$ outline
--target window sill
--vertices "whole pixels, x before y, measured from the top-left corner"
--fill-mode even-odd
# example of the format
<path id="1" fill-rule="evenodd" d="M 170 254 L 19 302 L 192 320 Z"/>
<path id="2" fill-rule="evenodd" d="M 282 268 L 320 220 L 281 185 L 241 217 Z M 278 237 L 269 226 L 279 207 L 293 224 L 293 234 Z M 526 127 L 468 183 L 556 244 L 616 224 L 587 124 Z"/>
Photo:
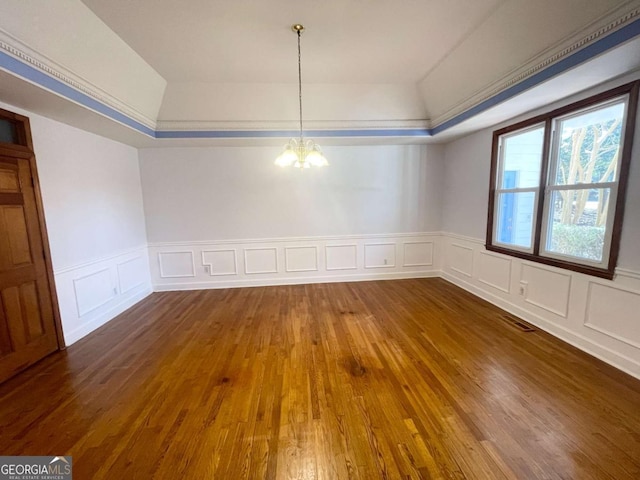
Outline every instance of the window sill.
<path id="1" fill-rule="evenodd" d="M 572 271 L 601 278 L 612 280 L 615 272 L 612 270 L 594 267 L 577 263 L 569 262 L 552 258 L 539 256 L 529 253 L 512 250 L 492 245 L 485 244 L 485 248 L 490 251 L 526 260 Z"/>

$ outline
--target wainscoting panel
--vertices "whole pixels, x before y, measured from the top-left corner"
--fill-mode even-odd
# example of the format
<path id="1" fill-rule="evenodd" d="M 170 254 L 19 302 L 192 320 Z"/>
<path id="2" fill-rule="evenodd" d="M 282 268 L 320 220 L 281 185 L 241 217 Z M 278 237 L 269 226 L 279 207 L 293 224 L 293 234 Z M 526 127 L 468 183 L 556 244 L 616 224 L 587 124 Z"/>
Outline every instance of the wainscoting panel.
<path id="1" fill-rule="evenodd" d="M 364 252 L 365 264 L 365 268 L 390 268 L 395 267 L 396 263 L 395 254 L 396 247 L 395 243 L 381 243 L 379 244 L 365 244 Z"/>
<path id="2" fill-rule="evenodd" d="M 509 293 L 511 280 L 511 259 L 491 253 L 482 250 L 479 255 L 479 261 L 478 280 L 487 285 L 503 292 Z"/>
<path id="3" fill-rule="evenodd" d="M 318 270 L 318 250 L 317 246 L 305 247 L 285 247 L 285 268 L 286 272 L 309 272 Z"/>
<path id="4" fill-rule="evenodd" d="M 160 268 L 160 276 L 163 278 L 170 278 L 193 277 L 195 276 L 194 256 L 193 251 L 177 251 L 173 252 L 162 252 L 158 254 L 158 260 Z"/>
<path id="5" fill-rule="evenodd" d="M 269 274 L 278 272 L 277 261 L 277 248 L 273 247 L 267 248 L 248 248 L 244 249 L 245 267 L 245 274 Z"/>
<path id="6" fill-rule="evenodd" d="M 521 281 L 525 282 L 526 286 L 526 292 L 524 296 L 525 301 L 530 304 L 548 311 L 561 317 L 567 317 L 568 312 L 571 283 L 571 274 L 558 272 L 546 267 L 523 263 L 521 271 Z"/>
<path id="7" fill-rule="evenodd" d="M 54 275 L 64 334 L 66 344 L 70 345 L 113 318 L 151 293 L 150 265 L 146 245 L 132 250 L 119 252 L 114 255 L 83 264 L 55 270 Z"/>
<path id="8" fill-rule="evenodd" d="M 235 249 L 222 249 L 218 250 L 202 250 L 201 255 L 203 267 L 209 266 L 209 273 L 211 276 L 228 275 L 237 275 L 237 253 Z"/>
<path id="9" fill-rule="evenodd" d="M 75 278 L 73 282 L 77 308 L 78 317 L 81 317 L 101 306 L 107 303 L 117 295 L 117 288 L 114 280 L 108 267 L 83 276 Z"/>
<path id="10" fill-rule="evenodd" d="M 626 289 L 615 288 L 595 282 L 590 282 L 588 291 L 587 306 L 584 326 L 640 349 L 640 291 L 634 291 Z"/>
<path id="11" fill-rule="evenodd" d="M 452 270 L 467 277 L 472 277 L 473 273 L 473 256 L 474 252 L 473 248 L 455 242 L 449 244 L 447 250 L 447 266 Z"/>
<path id="12" fill-rule="evenodd" d="M 540 328 L 640 379 L 640 280 L 640 273 L 622 269 L 613 281 L 593 277 L 488 251 L 484 247 L 484 240 L 443 232 L 440 246 L 447 252 L 441 269 L 443 278 L 496 305 Z M 476 261 L 475 270 L 473 263 L 474 257 Z"/>
<path id="13" fill-rule="evenodd" d="M 259 239 L 165 243 L 150 244 L 149 249 L 152 281 L 156 290 L 172 290 L 331 282 L 438 276 L 441 263 L 437 257 L 440 233 L 403 233 L 390 235 L 352 235 L 348 236 Z M 202 258 L 202 265 L 196 264 L 192 271 L 190 266 L 191 252 L 195 258 Z M 236 260 L 238 264 L 236 269 L 233 259 L 232 251 L 242 252 Z"/>
<path id="14" fill-rule="evenodd" d="M 433 246 L 433 242 L 404 242 L 403 245 L 404 248 L 403 253 L 404 258 L 403 265 L 405 267 L 421 267 L 433 265 L 433 257 L 434 251 Z"/>
<path id="15" fill-rule="evenodd" d="M 357 263 L 357 244 L 351 245 L 329 245 L 325 247 L 326 263 L 326 270 L 353 270 L 358 268 Z"/>
<path id="16" fill-rule="evenodd" d="M 147 265 L 147 258 L 146 251 L 144 256 L 141 255 L 116 264 L 119 289 L 119 294 L 125 294 L 149 281 L 149 277 Z"/>

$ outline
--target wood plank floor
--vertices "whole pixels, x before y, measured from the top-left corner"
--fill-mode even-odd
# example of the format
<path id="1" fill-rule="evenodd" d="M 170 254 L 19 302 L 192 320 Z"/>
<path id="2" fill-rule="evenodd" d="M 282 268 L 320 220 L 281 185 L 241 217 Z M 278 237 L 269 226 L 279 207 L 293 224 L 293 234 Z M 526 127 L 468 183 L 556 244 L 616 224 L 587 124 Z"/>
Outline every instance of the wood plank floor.
<path id="1" fill-rule="evenodd" d="M 156 293 L 64 352 L 50 356 L 31 369 L 0 386 L 0 455 L 73 455 L 75 479 L 242 479 L 442 478 L 447 479 L 640 479 L 640 382 L 541 332 L 521 332 L 500 317 L 504 312 L 439 279 L 412 280 Z"/>

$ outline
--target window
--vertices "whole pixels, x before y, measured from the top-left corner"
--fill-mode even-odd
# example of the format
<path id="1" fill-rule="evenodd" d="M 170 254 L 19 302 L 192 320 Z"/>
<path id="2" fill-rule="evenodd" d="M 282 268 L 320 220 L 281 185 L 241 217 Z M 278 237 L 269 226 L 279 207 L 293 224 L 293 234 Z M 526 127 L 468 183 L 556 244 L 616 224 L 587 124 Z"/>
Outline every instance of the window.
<path id="1" fill-rule="evenodd" d="M 622 223 L 626 182 L 630 161 L 640 80 L 494 132 L 486 249 L 606 278 L 612 278 L 616 264 Z"/>

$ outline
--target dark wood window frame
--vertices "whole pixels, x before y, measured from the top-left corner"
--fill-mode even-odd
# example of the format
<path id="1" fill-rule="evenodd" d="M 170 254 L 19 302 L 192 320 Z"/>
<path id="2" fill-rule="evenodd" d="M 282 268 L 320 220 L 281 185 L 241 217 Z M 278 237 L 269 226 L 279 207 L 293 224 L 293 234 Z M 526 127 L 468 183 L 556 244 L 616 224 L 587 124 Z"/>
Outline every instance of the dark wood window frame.
<path id="1" fill-rule="evenodd" d="M 638 80 L 621 86 L 554 110 L 497 130 L 493 132 L 491 171 L 489 194 L 487 230 L 485 248 L 491 251 L 603 278 L 613 279 L 618 257 L 623 221 L 628 174 L 630 166 L 638 103 L 640 80 Z M 610 250 L 607 268 L 603 268 L 541 255 L 540 250 L 546 190 L 549 184 L 548 177 L 549 166 L 551 162 L 551 142 L 552 122 L 558 117 L 564 116 L 616 98 L 628 95 L 628 102 L 626 123 L 623 127 L 624 136 L 621 154 L 615 210 L 611 234 Z M 499 159 L 499 142 L 501 136 L 536 125 L 544 125 L 544 138 L 536 215 L 533 233 L 533 253 L 510 249 L 501 245 L 495 245 L 493 240 L 495 204 Z"/>

